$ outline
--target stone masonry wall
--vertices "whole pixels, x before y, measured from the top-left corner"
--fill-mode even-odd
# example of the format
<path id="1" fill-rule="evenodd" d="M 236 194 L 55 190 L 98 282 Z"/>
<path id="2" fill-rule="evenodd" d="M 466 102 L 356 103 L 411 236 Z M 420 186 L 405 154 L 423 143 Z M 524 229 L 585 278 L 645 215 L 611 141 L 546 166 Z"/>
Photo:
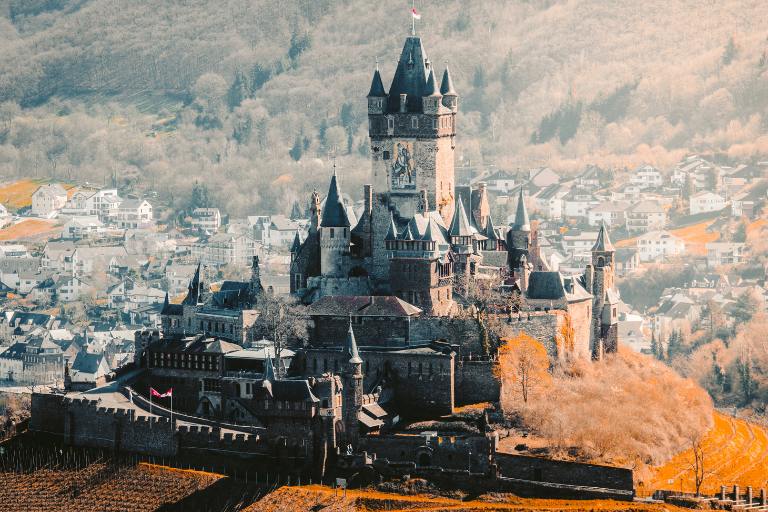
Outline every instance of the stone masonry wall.
<path id="1" fill-rule="evenodd" d="M 456 380 L 455 384 L 456 394 L 456 405 L 458 406 L 483 402 L 498 402 L 500 394 L 500 383 L 493 373 L 494 362 L 489 361 L 457 361 L 455 370 Z"/>
<path id="2" fill-rule="evenodd" d="M 534 457 L 506 454 L 497 454 L 496 459 L 501 475 L 505 477 L 546 482 L 626 490 L 630 491 L 634 488 L 632 471 L 624 468 L 551 460 Z"/>

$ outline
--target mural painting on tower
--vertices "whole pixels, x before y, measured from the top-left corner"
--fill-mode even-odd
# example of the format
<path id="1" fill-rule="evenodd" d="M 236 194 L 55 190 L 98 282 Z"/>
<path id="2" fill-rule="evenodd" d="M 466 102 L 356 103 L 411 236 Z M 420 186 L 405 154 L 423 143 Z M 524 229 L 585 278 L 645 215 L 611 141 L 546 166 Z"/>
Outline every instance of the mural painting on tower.
<path id="1" fill-rule="evenodd" d="M 416 172 L 413 159 L 413 143 L 404 141 L 394 141 L 392 149 L 392 163 L 390 171 L 391 181 L 392 190 L 404 190 L 416 188 Z"/>

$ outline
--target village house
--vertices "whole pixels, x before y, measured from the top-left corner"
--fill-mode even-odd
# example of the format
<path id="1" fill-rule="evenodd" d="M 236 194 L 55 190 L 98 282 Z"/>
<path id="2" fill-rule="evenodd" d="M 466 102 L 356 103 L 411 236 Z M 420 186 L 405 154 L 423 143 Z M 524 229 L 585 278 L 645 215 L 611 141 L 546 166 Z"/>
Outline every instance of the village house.
<path id="1" fill-rule="evenodd" d="M 120 202 L 118 206 L 110 211 L 110 219 L 119 229 L 145 229 L 153 226 L 153 210 L 151 205 L 147 200 L 131 199 L 127 199 Z"/>
<path id="2" fill-rule="evenodd" d="M 514 190 L 519 183 L 518 182 L 516 173 L 504 170 L 498 170 L 481 179 L 487 184 L 487 190 L 503 195 L 508 195 Z"/>
<path id="3" fill-rule="evenodd" d="M 222 222 L 220 211 L 218 208 L 195 208 L 190 215 L 190 222 L 193 228 L 206 232 L 210 234 L 214 234 L 218 232 L 221 226 L 221 220 Z"/>
<path id="4" fill-rule="evenodd" d="M 731 265 L 743 263 L 748 248 L 747 243 L 735 242 L 711 242 L 706 244 L 707 258 L 707 266 L 711 269 L 723 265 Z"/>
<path id="5" fill-rule="evenodd" d="M 650 165 L 646 164 L 635 169 L 630 179 L 630 183 L 637 186 L 641 189 L 656 188 L 661 187 L 663 182 L 662 176 L 659 170 Z"/>
<path id="6" fill-rule="evenodd" d="M 637 238 L 637 247 L 639 254 L 640 262 L 660 262 L 681 256 L 685 253 L 685 244 L 683 240 L 667 231 L 651 231 L 642 235 Z"/>
<path id="7" fill-rule="evenodd" d="M 65 223 L 61 237 L 65 239 L 77 240 L 89 238 L 97 238 L 104 230 L 104 226 L 97 216 L 75 216 Z"/>
<path id="8" fill-rule="evenodd" d="M 32 202 L 31 213 L 36 216 L 41 217 L 50 217 L 63 208 L 67 200 L 67 192 L 60 184 L 47 184 L 39 187 L 32 195 Z"/>
<path id="9" fill-rule="evenodd" d="M 19 244 L 5 244 L 0 246 L 0 258 L 29 258 L 29 253 L 25 245 Z"/>
<path id="10" fill-rule="evenodd" d="M 545 188 L 559 183 L 561 178 L 557 173 L 548 167 L 529 169 L 529 183 L 538 188 Z"/>
<path id="11" fill-rule="evenodd" d="M 630 207 L 630 203 L 625 201 L 604 201 L 588 210 L 588 222 L 590 226 L 600 226 L 603 222 L 609 227 L 625 226 L 626 222 L 626 210 Z"/>
<path id="12" fill-rule="evenodd" d="M 212 236 L 202 238 L 192 246 L 192 260 L 200 262 L 204 265 L 219 266 L 228 265 L 247 266 L 253 258 L 261 253 L 261 245 L 249 236 L 226 233 L 219 233 Z"/>
<path id="13" fill-rule="evenodd" d="M 116 188 L 106 189 L 82 188 L 74 193 L 66 203 L 62 210 L 62 214 L 77 216 L 95 216 L 102 221 L 106 221 L 109 216 L 110 211 L 117 207 L 121 201 Z"/>
<path id="14" fill-rule="evenodd" d="M 556 220 L 562 219 L 563 213 L 563 197 L 568 193 L 568 189 L 558 184 L 553 184 L 539 190 L 531 199 L 534 210 L 538 212 L 547 219 Z"/>
<path id="15" fill-rule="evenodd" d="M 626 228 L 628 232 L 633 233 L 639 232 L 644 233 L 654 230 L 663 229 L 666 224 L 667 218 L 666 210 L 656 201 L 648 200 L 644 200 L 632 206 L 626 210 Z"/>
<path id="16" fill-rule="evenodd" d="M 292 220 L 282 215 L 272 215 L 262 238 L 264 246 L 276 248 L 289 248 L 291 245 L 297 233 L 301 234 L 305 233 L 308 220 L 302 221 Z"/>
<path id="17" fill-rule="evenodd" d="M 716 193 L 708 191 L 702 191 L 690 197 L 689 211 L 690 215 L 695 215 L 703 213 L 719 211 L 726 207 L 726 202 L 724 198 Z"/>
<path id="18" fill-rule="evenodd" d="M 571 188 L 563 197 L 563 213 L 565 218 L 571 218 L 578 217 L 586 219 L 588 216 L 588 211 L 600 203 L 594 196 L 591 190 L 584 188 Z"/>

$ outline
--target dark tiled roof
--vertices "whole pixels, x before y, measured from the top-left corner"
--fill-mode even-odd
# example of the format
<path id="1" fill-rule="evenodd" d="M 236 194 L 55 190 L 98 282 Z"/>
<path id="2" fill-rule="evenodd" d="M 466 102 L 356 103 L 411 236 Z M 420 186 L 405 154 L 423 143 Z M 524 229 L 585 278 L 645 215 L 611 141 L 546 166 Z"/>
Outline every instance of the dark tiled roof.
<path id="1" fill-rule="evenodd" d="M 562 279 L 559 272 L 545 271 L 535 271 L 530 273 L 526 295 L 529 299 L 542 299 L 557 300 L 565 297 L 565 292 Z"/>
<path id="2" fill-rule="evenodd" d="M 377 68 L 374 73 L 372 80 L 371 85 L 369 92 L 367 96 L 370 97 L 386 97 L 386 92 L 384 88 L 379 70 Z"/>
<path id="3" fill-rule="evenodd" d="M 512 230 L 519 231 L 530 231 L 530 221 L 525 204 L 523 187 L 521 186 L 519 189 L 518 201 L 514 220 L 511 226 Z"/>
<path id="4" fill-rule="evenodd" d="M 350 223 L 346 209 L 343 203 L 341 192 L 338 183 L 337 176 L 334 171 L 331 181 L 327 198 L 323 210 L 321 224 L 322 227 L 350 227 Z"/>
<path id="5" fill-rule="evenodd" d="M 448 95 L 457 95 L 451 77 L 448 66 L 446 66 L 442 79 L 440 90 L 440 92 L 443 96 Z"/>
<path id="6" fill-rule="evenodd" d="M 325 296 L 309 306 L 309 315 L 314 316 L 369 316 L 398 317 L 417 316 L 421 313 L 420 309 L 394 296 Z"/>
<path id="7" fill-rule="evenodd" d="M 81 351 L 77 355 L 71 366 L 71 370 L 83 373 L 93 374 L 97 373 L 101 362 L 104 358 L 104 354 L 99 354 L 89 353 Z"/>
<path id="8" fill-rule="evenodd" d="M 614 247 L 610 240 L 608 233 L 607 228 L 604 222 L 602 222 L 596 241 L 591 250 L 594 251 L 606 252 L 615 251 Z"/>
<path id="9" fill-rule="evenodd" d="M 459 197 L 456 203 L 454 214 L 449 230 L 449 234 L 452 236 L 459 236 L 466 237 L 472 235 L 472 231 L 462 199 Z"/>
<path id="10" fill-rule="evenodd" d="M 428 70 L 426 62 L 426 55 L 420 37 L 412 36 L 406 39 L 389 92 L 388 111 L 393 112 L 399 112 L 400 94 L 407 94 L 407 111 L 412 112 L 422 112 L 422 100 L 427 80 Z"/>

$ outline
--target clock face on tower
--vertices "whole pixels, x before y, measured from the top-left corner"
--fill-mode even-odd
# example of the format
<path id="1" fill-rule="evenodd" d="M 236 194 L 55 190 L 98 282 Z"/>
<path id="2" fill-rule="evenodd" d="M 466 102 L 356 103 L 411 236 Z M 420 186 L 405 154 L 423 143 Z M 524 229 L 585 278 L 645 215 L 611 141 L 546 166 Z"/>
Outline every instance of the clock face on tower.
<path id="1" fill-rule="evenodd" d="M 390 171 L 391 181 L 391 187 L 393 190 L 416 189 L 416 173 L 413 161 L 413 148 L 412 143 L 403 141 L 397 141 L 393 143 L 392 153 L 393 159 Z"/>

